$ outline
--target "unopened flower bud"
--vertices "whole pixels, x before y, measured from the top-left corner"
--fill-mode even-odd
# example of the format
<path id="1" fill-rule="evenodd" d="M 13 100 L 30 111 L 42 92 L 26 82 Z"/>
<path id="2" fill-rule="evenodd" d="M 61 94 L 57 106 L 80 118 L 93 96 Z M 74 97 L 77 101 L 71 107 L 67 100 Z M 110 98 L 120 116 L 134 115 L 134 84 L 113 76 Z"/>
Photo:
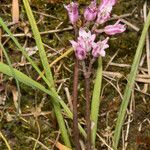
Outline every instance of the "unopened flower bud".
<path id="1" fill-rule="evenodd" d="M 110 18 L 110 14 L 112 10 L 112 7 L 115 5 L 116 1 L 117 0 L 102 0 L 102 1 L 99 7 L 98 8 L 98 14 L 96 22 L 99 24 L 103 24 L 104 23 Z"/>
<path id="2" fill-rule="evenodd" d="M 64 6 L 68 12 L 68 15 L 71 23 L 74 24 L 76 23 L 79 17 L 78 10 L 78 4 L 73 2 L 72 2 L 68 5 L 64 5 Z"/>
<path id="3" fill-rule="evenodd" d="M 88 21 L 92 21 L 96 18 L 97 12 L 96 1 L 94 1 L 96 0 L 92 1 L 90 5 L 85 9 L 84 14 L 84 18 Z"/>
<path id="4" fill-rule="evenodd" d="M 123 25 L 119 23 L 121 21 L 117 21 L 114 25 L 109 25 L 104 28 L 104 32 L 108 35 L 113 35 L 124 32 L 126 29 L 125 25 Z"/>

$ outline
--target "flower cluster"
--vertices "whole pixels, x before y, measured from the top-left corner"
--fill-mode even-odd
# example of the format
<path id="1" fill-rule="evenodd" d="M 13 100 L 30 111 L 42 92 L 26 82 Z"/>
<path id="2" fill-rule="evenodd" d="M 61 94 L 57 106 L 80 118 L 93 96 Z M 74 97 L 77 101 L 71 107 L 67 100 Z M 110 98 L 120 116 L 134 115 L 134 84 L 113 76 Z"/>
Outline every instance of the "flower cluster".
<path id="1" fill-rule="evenodd" d="M 83 28 L 82 26 L 79 30 L 79 36 L 77 39 L 77 41 L 73 41 L 73 40 L 70 41 L 75 51 L 75 53 L 76 57 L 80 60 L 84 60 L 86 57 L 88 52 L 92 51 L 92 53 L 93 57 L 97 57 L 101 56 L 104 57 L 105 55 L 105 48 L 106 50 L 109 46 L 108 43 L 109 37 L 107 37 L 103 40 L 101 41 L 95 42 L 96 38 L 96 35 L 98 35 L 98 33 L 103 33 L 103 32 L 107 35 L 113 35 L 124 32 L 126 29 L 125 25 L 121 24 L 119 19 L 115 24 L 106 26 L 102 29 L 93 29 L 93 27 L 91 31 L 85 27 L 86 23 L 85 24 Z M 89 6 L 84 10 L 84 22 L 90 22 L 94 23 L 94 27 L 98 27 L 98 25 L 102 25 L 103 24 L 109 20 L 111 16 L 110 15 L 113 7 L 116 3 L 117 0 L 102 0 L 101 4 L 98 7 L 96 1 L 97 0 L 93 0 Z M 70 21 L 75 27 L 77 22 L 79 18 L 78 8 L 78 4 L 74 2 L 73 2 L 68 5 L 64 5 L 65 8 L 67 9 Z"/>
<path id="2" fill-rule="evenodd" d="M 86 53 L 89 52 L 92 48 L 94 44 L 94 40 L 95 40 L 96 36 L 94 33 L 93 36 L 89 30 L 87 33 L 84 29 L 80 28 L 79 32 L 79 36 L 77 40 L 77 42 L 72 40 L 73 41 L 70 41 L 74 49 L 75 49 L 75 53 L 76 57 L 80 60 L 82 60 L 86 58 Z"/>

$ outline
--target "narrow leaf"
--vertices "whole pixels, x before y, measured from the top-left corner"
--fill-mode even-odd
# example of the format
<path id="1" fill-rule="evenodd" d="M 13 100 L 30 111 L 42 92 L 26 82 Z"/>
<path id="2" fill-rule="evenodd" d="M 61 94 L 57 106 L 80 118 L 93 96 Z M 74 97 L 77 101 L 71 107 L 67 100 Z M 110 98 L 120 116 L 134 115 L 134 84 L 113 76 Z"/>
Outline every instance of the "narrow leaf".
<path id="1" fill-rule="evenodd" d="M 36 43 L 37 46 L 39 51 L 40 59 L 42 63 L 46 76 L 46 78 L 49 82 L 49 86 L 51 91 L 59 98 L 59 97 L 57 93 L 55 88 L 52 74 L 51 70 L 49 66 L 48 60 L 46 54 L 42 41 L 38 28 L 31 9 L 28 1 L 27 0 L 23 0 L 24 6 L 26 10 L 27 15 L 31 26 Z M 71 145 L 69 137 L 65 124 L 63 117 L 61 113 L 61 109 L 59 104 L 55 105 L 57 104 L 53 103 L 55 111 L 56 116 L 59 126 L 64 142 L 68 147 L 71 147 Z"/>
<path id="2" fill-rule="evenodd" d="M 116 150 L 118 146 L 121 133 L 121 129 L 124 122 L 124 120 L 126 112 L 127 107 L 129 103 L 130 98 L 134 83 L 138 68 L 138 67 L 142 53 L 143 48 L 145 43 L 146 35 L 147 35 L 150 24 L 150 10 L 149 13 L 147 17 L 146 22 L 145 22 L 143 30 L 140 38 L 136 52 L 131 69 L 130 74 L 128 80 L 128 82 L 126 86 L 123 98 L 120 109 L 118 116 L 116 125 L 115 129 L 114 138 L 114 142 L 113 146 Z"/>
<path id="3" fill-rule="evenodd" d="M 102 78 L 102 58 L 99 58 L 98 61 L 98 66 L 96 76 L 94 87 L 93 92 L 91 106 L 91 120 L 93 125 L 92 130 L 92 143 L 95 148 L 96 130 L 97 132 L 97 124 L 99 112 L 99 108 L 101 100 L 100 97 L 101 88 Z"/>
<path id="4" fill-rule="evenodd" d="M 19 71 L 15 69 L 13 69 L 14 73 L 14 74 L 12 72 L 11 68 L 7 65 L 3 63 L 0 63 L 0 72 L 2 72 L 2 73 L 7 75 L 10 76 L 14 77 L 14 75 L 15 73 L 16 78 L 21 82 L 31 87 L 36 88 L 48 94 L 58 100 L 60 100 L 56 98 L 54 94 L 39 83 L 35 81 L 26 75 Z M 58 103 L 57 100 L 56 102 Z"/>
<path id="5" fill-rule="evenodd" d="M 41 62 L 42 62 L 43 68 L 44 68 L 47 79 L 48 79 L 52 86 L 54 86 L 54 83 L 50 67 L 49 66 L 48 60 L 46 54 L 42 41 L 39 31 L 37 27 L 36 21 L 35 20 L 31 9 L 29 4 L 28 0 L 23 0 L 24 5 L 26 10 L 27 15 L 32 29 L 34 37 L 35 37 L 36 44 L 38 48 Z"/>

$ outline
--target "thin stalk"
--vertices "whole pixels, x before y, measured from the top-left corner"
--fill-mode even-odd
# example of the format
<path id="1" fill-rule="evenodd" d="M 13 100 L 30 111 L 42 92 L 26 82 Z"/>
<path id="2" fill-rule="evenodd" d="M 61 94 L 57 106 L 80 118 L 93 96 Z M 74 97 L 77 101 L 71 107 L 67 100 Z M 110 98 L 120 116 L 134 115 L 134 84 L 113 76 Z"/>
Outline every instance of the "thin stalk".
<path id="1" fill-rule="evenodd" d="M 90 80 L 92 65 L 94 63 L 94 59 L 92 60 L 91 60 L 89 64 L 88 69 L 86 69 L 86 65 L 84 60 L 82 63 L 83 70 L 85 81 L 85 91 L 86 107 L 86 113 L 85 115 L 87 134 L 86 144 L 87 150 L 91 150 L 91 127 L 90 112 L 90 97 L 89 93 L 90 89 Z"/>
<path id="2" fill-rule="evenodd" d="M 78 121 L 78 112 L 77 107 L 78 91 L 78 75 L 79 67 L 79 63 L 78 59 L 75 58 L 74 73 L 73 88 L 73 103 L 72 101 L 73 105 L 73 133 L 75 148 L 76 150 L 80 150 L 81 148 L 80 149 L 79 136 Z"/>
<path id="3" fill-rule="evenodd" d="M 3 135 L 1 131 L 0 132 L 0 137 L 2 138 L 6 145 L 8 149 L 9 150 L 11 150 L 11 148 L 5 137 Z"/>
<path id="4" fill-rule="evenodd" d="M 138 67 L 142 53 L 143 48 L 145 43 L 145 41 L 148 31 L 150 24 L 150 11 L 149 11 L 146 21 L 144 25 L 144 27 L 140 38 L 136 52 L 131 69 L 130 74 L 128 80 L 128 82 L 126 86 L 123 98 L 120 109 L 118 116 L 116 125 L 115 130 L 114 137 L 113 142 L 114 140 L 113 147 L 115 149 L 117 149 L 118 146 L 121 133 L 121 129 L 123 125 L 125 116 L 126 114 L 126 110 L 129 103 L 130 98 L 134 83 L 138 68 Z"/>
<path id="5" fill-rule="evenodd" d="M 91 127 L 90 112 L 90 97 L 89 93 L 90 89 L 90 84 L 89 80 L 90 78 L 85 76 L 85 91 L 86 105 L 86 117 L 85 115 L 86 120 L 87 132 L 87 150 L 91 150 Z"/>
<path id="6" fill-rule="evenodd" d="M 102 59 L 100 56 L 98 59 L 98 67 L 97 69 L 95 82 L 93 92 L 91 106 L 91 120 L 93 125 L 91 133 L 92 135 L 92 145 L 95 149 L 96 131 L 97 133 L 97 125 L 99 110 L 100 103 L 101 101 L 100 96 L 102 81 Z"/>

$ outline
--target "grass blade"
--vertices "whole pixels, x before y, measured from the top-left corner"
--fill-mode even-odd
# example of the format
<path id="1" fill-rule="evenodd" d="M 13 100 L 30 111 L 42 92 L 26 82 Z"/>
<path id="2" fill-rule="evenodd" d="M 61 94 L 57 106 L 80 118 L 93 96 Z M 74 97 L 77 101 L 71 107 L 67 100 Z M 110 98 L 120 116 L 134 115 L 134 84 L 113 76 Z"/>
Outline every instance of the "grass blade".
<path id="1" fill-rule="evenodd" d="M 12 0 L 12 22 L 14 23 L 18 23 L 19 19 L 19 4 L 18 0 Z"/>
<path id="2" fill-rule="evenodd" d="M 1 42 L 0 40 L 0 46 L 6 58 L 6 60 L 8 63 L 12 73 L 16 82 L 18 93 L 18 102 L 17 111 L 17 115 L 19 115 L 20 111 L 19 113 L 20 109 L 20 100 L 21 94 L 20 96 L 21 92 L 20 94 L 20 88 L 19 83 L 14 71 L 10 60 L 8 55 Z"/>
<path id="3" fill-rule="evenodd" d="M 42 41 L 39 31 L 37 27 L 36 22 L 34 18 L 33 14 L 28 1 L 27 0 L 23 0 L 24 6 L 30 23 L 33 33 L 36 43 L 36 44 L 38 48 L 41 61 L 46 75 L 46 77 L 50 84 L 49 87 L 51 87 L 50 90 L 54 92 L 56 96 L 58 96 L 56 90 L 54 86 L 54 83 L 52 74 L 51 70 L 49 66 L 48 60 L 46 54 Z M 59 126 L 64 142 L 67 145 L 65 146 L 71 147 L 71 145 L 68 134 L 63 117 L 61 113 L 61 109 L 59 104 L 55 105 L 57 104 L 53 103 L 56 116 Z"/>
<path id="4" fill-rule="evenodd" d="M 37 27 L 36 22 L 33 15 L 32 11 L 29 4 L 28 0 L 23 0 L 24 6 L 29 20 L 32 30 L 36 43 L 36 44 L 38 48 L 39 53 L 41 62 L 42 62 L 43 67 L 45 71 L 46 77 L 48 79 L 52 86 L 54 86 L 54 83 L 50 67 L 49 66 L 48 60 L 46 54 L 41 38 L 39 31 Z"/>
<path id="5" fill-rule="evenodd" d="M 126 112 L 127 107 L 130 99 L 131 93 L 134 83 L 137 72 L 138 67 L 142 53 L 143 48 L 145 43 L 145 39 L 148 32 L 148 29 L 150 25 L 150 10 L 149 13 L 147 17 L 146 22 L 145 22 L 143 30 L 140 38 L 136 52 L 131 69 L 130 74 L 128 80 L 128 82 L 126 86 L 123 98 L 120 109 L 118 116 L 116 125 L 115 129 L 114 138 L 114 142 L 113 146 L 116 150 L 117 149 L 120 137 L 122 125 L 123 125 Z"/>
<path id="6" fill-rule="evenodd" d="M 37 66 L 34 61 L 30 58 L 25 50 L 20 44 L 17 39 L 16 39 L 8 28 L 6 24 L 4 22 L 0 16 L 0 24 L 4 30 L 6 33 L 7 31 L 7 33 L 13 41 L 18 48 L 18 50 L 22 52 L 23 56 L 29 61 L 32 66 L 42 78 L 45 82 L 48 86 L 49 84 L 49 82 L 48 81 Z"/>
<path id="7" fill-rule="evenodd" d="M 10 76 L 14 77 L 14 75 L 15 73 L 15 75 L 18 80 L 19 81 L 33 88 L 36 88 L 48 94 L 53 97 L 55 97 L 55 95 L 49 90 L 44 87 L 44 86 L 37 82 L 32 79 L 23 73 L 19 71 L 18 70 L 13 68 L 14 73 L 13 73 L 12 72 L 11 68 L 7 65 L 3 63 L 0 63 L 0 72 L 2 72 L 2 73 L 7 75 Z M 59 100 L 60 99 L 57 99 L 58 101 L 55 101 L 58 103 Z"/>
<path id="8" fill-rule="evenodd" d="M 91 136 L 92 134 L 92 143 L 95 148 L 95 141 L 96 137 L 97 125 L 99 110 L 100 102 L 101 102 L 100 98 L 100 94 L 102 81 L 102 58 L 99 58 L 98 61 L 98 66 L 96 76 L 94 87 L 93 92 L 91 106 L 91 118 L 92 124 L 94 124 L 94 126 L 93 126 Z"/>

